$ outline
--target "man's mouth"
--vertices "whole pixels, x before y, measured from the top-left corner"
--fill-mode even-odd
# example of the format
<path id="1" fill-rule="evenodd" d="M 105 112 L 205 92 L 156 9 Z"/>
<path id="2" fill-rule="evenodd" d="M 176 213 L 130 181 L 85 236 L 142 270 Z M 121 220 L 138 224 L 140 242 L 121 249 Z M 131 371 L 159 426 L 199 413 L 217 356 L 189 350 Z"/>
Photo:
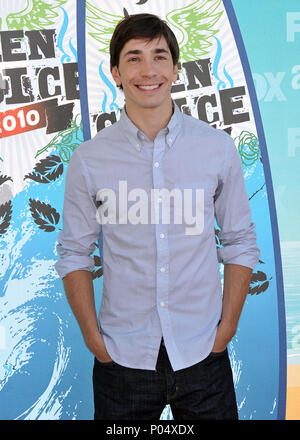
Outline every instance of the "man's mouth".
<path id="1" fill-rule="evenodd" d="M 158 84 L 144 85 L 136 85 L 139 89 L 147 91 L 151 91 L 154 90 L 159 89 L 162 84 L 162 83 Z"/>

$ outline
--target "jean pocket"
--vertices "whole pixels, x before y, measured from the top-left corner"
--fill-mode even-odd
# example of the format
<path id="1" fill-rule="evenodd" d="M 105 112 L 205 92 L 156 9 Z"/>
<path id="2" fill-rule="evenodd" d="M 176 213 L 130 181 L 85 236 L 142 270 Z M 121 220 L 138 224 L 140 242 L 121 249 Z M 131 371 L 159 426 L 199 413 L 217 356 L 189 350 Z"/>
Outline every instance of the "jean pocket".
<path id="1" fill-rule="evenodd" d="M 106 362 L 104 362 L 100 361 L 96 356 L 95 358 L 95 362 L 99 365 L 106 367 L 110 366 L 115 365 L 115 362 L 113 360 Z"/>
<path id="2" fill-rule="evenodd" d="M 218 352 L 214 352 L 212 351 L 209 356 L 212 357 L 220 357 L 226 353 L 227 351 L 227 347 L 222 351 Z"/>

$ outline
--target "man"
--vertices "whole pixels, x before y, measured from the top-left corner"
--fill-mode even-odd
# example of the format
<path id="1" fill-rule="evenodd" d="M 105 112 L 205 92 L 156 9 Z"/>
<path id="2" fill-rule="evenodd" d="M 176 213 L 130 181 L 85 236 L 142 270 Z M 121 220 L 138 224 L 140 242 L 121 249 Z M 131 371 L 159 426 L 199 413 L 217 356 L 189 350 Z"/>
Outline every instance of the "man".
<path id="1" fill-rule="evenodd" d="M 169 403 L 175 419 L 237 419 L 237 410 L 231 369 L 226 346 L 235 333 L 250 281 L 252 271 L 258 260 L 259 254 L 239 157 L 231 137 L 190 116 L 182 114 L 171 98 L 171 84 L 177 79 L 179 50 L 174 34 L 162 20 L 150 14 L 137 14 L 125 18 L 115 28 L 110 47 L 112 77 L 125 94 L 125 107 L 118 122 L 102 130 L 91 140 L 83 144 L 74 152 L 67 171 L 62 231 L 59 236 L 57 249 L 61 257 L 55 266 L 63 281 L 68 300 L 80 326 L 86 345 L 95 356 L 93 378 L 95 409 L 95 419 L 133 419 L 158 420 L 165 405 Z M 98 238 L 103 268 L 103 294 L 98 324 L 95 308 L 92 277 L 93 263 L 91 256 Z M 215 241 L 215 217 L 221 230 L 220 235 L 223 247 L 217 249 Z M 222 297 L 218 261 L 224 263 L 224 284 Z"/>

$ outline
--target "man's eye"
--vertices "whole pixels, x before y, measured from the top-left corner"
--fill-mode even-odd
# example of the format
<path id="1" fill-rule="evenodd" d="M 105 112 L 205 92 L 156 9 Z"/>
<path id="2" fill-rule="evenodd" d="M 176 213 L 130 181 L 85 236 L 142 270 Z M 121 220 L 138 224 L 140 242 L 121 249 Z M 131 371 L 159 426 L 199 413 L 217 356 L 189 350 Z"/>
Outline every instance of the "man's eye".
<path id="1" fill-rule="evenodd" d="M 138 58 L 137 57 L 133 57 L 128 60 L 130 62 L 134 62 L 138 60 Z"/>
<path id="2" fill-rule="evenodd" d="M 160 60 L 164 60 L 167 58 L 164 56 L 160 55 L 156 57 L 156 59 Z"/>

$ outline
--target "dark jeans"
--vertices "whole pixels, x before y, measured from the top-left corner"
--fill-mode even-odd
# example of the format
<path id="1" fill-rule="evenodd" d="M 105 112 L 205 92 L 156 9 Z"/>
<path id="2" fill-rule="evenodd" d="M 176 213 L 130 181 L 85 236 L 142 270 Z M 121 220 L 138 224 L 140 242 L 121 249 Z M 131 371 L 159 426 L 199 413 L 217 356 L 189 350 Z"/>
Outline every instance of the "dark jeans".
<path id="1" fill-rule="evenodd" d="M 174 420 L 202 420 L 213 419 L 218 420 L 237 419 L 237 409 L 231 367 L 227 351 L 219 353 L 212 353 L 202 361 L 190 367 L 174 372 L 171 366 L 163 341 L 160 348 L 156 367 L 156 371 L 128 368 L 113 362 L 103 363 L 95 359 L 93 378 L 95 413 L 95 420 L 159 420 L 162 412 L 166 404 L 170 404 Z"/>

